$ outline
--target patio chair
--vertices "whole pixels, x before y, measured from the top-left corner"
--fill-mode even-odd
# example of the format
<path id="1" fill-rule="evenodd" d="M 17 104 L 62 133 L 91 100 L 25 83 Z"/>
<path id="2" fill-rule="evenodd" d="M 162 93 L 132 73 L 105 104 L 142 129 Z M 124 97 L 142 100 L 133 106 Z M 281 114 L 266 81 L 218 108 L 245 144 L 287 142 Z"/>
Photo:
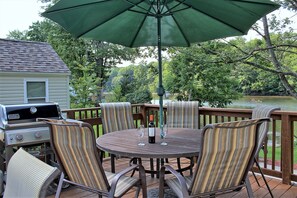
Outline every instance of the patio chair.
<path id="1" fill-rule="evenodd" d="M 124 130 L 129 129 L 134 129 L 135 127 L 132 112 L 131 104 L 128 102 L 116 102 L 114 103 L 100 103 L 101 111 L 101 115 L 103 128 L 103 132 L 104 134 L 116 131 Z M 113 154 L 110 155 L 111 168 L 111 172 L 114 173 L 115 171 L 115 162 L 116 156 Z"/>
<path id="2" fill-rule="evenodd" d="M 199 127 L 199 102 L 197 101 L 178 101 L 174 102 L 168 102 L 167 105 L 167 124 L 169 128 L 189 128 L 198 129 Z"/>
<path id="3" fill-rule="evenodd" d="M 85 190 L 97 193 L 100 197 L 104 196 L 111 197 L 121 197 L 133 187 L 137 187 L 136 195 L 137 197 L 142 187 L 143 198 L 147 196 L 145 172 L 142 165 L 134 165 L 127 168 L 116 174 L 104 171 L 102 165 L 97 147 L 96 146 L 94 131 L 90 124 L 82 122 L 64 122 L 49 122 L 51 139 L 51 145 L 53 149 L 62 173 L 59 182 L 56 197 L 60 197 L 62 186 L 64 182 L 69 183 Z M 126 176 L 126 174 L 136 169 L 139 169 L 139 178 Z"/>
<path id="4" fill-rule="evenodd" d="M 259 153 L 261 149 L 264 149 L 264 143 L 266 140 L 269 127 L 269 123 L 267 122 L 265 122 L 261 124 L 258 135 L 258 144 L 256 154 L 254 159 L 255 161 L 256 166 L 257 166 L 260 173 L 271 196 L 272 198 L 273 196 L 273 195 L 269 186 L 262 171 L 258 161 L 257 158 Z M 281 109 L 278 107 L 271 106 L 265 105 L 259 105 L 255 107 L 252 112 L 252 119 L 254 119 L 266 117 L 270 118 L 272 112 Z M 252 172 L 257 183 L 260 187 L 260 185 L 256 176 L 253 170 L 252 171 Z"/>
<path id="5" fill-rule="evenodd" d="M 179 197 L 183 197 L 214 196 L 219 193 L 225 193 L 245 186 L 249 197 L 253 197 L 251 186 L 248 177 L 248 172 L 251 168 L 254 161 L 253 159 L 257 148 L 258 128 L 261 123 L 270 119 L 266 119 L 246 120 L 207 125 L 202 129 L 202 137 L 201 150 L 198 161 L 192 176 L 188 176 L 184 177 L 170 166 L 168 165 L 162 166 L 160 176 L 159 193 L 159 197 L 164 197 L 164 188 L 166 184 Z M 164 180 L 165 171 L 170 171 L 175 177 Z"/>
<path id="6" fill-rule="evenodd" d="M 171 102 L 167 103 L 167 124 L 168 128 L 189 128 L 198 129 L 199 127 L 199 102 L 197 101 L 179 101 L 175 102 Z M 190 174 L 192 174 L 192 167 L 194 164 L 194 158 L 189 158 L 190 160 Z M 181 162 L 180 158 L 177 158 L 177 162 L 178 168 L 182 172 Z"/>
<path id="7" fill-rule="evenodd" d="M 46 197 L 46 193 L 49 186 L 53 181 L 60 173 L 57 167 L 53 167 L 38 159 L 21 148 L 20 147 L 12 157 L 9 162 L 7 170 L 7 177 L 4 194 L 4 198 L 10 198 L 37 197 L 41 198 L 42 197 Z"/>

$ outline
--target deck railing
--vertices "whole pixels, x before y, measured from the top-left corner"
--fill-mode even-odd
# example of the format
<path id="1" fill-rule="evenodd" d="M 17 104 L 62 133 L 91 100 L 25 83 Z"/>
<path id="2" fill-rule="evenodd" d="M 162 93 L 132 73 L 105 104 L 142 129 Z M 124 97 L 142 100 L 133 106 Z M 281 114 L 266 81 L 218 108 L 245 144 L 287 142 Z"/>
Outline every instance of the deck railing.
<path id="1" fill-rule="evenodd" d="M 268 138 L 264 146 L 264 151 L 260 153 L 259 160 L 264 174 L 280 178 L 284 184 L 289 184 L 293 181 L 297 181 L 297 158 L 296 153 L 294 156 L 294 150 L 297 154 L 296 132 L 294 135 L 297 121 L 297 112 L 289 111 L 276 111 L 272 113 L 272 121 L 270 125 Z M 207 124 L 246 119 L 251 118 L 252 113 L 252 109 L 213 108 L 203 107 L 199 108 L 200 120 L 200 129 Z M 84 121 L 89 123 L 94 127 L 97 137 L 103 134 L 100 107 L 96 107 L 94 108 L 88 108 L 64 110 L 63 112 L 67 118 Z M 142 104 L 132 105 L 133 118 L 137 127 L 142 122 L 146 127 L 149 114 L 154 114 L 154 116 L 157 127 L 159 122 L 158 115 L 159 109 L 159 105 Z M 164 119 L 166 123 L 166 105 L 164 108 Z M 257 171 L 256 167 L 254 171 Z"/>

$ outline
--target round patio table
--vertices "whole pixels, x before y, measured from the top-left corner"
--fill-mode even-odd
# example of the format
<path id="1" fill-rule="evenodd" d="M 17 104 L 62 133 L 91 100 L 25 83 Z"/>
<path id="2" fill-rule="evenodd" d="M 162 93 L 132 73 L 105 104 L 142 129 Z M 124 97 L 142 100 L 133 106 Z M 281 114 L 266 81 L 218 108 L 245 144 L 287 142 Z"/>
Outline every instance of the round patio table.
<path id="1" fill-rule="evenodd" d="M 141 146 L 138 145 L 139 141 L 137 129 L 132 129 L 113 132 L 104 135 L 96 139 L 97 146 L 98 148 L 107 152 L 113 154 L 120 156 L 128 157 L 143 158 L 170 158 L 189 157 L 198 156 L 200 150 L 201 136 L 201 130 L 194 129 L 180 128 L 169 128 L 165 141 L 169 144 L 165 146 L 161 145 L 160 130 L 156 128 L 156 143 L 152 144 L 148 143 L 147 129 L 145 129 L 145 134 L 143 138 L 145 145 Z"/>
<path id="2" fill-rule="evenodd" d="M 139 141 L 137 129 L 132 129 L 113 132 L 104 135 L 96 139 L 97 147 L 102 150 L 115 155 L 124 157 L 137 158 L 145 158 L 158 159 L 188 157 L 194 157 L 199 155 L 201 139 L 201 130 L 184 128 L 169 128 L 168 133 L 165 140 L 167 142 L 167 146 L 161 145 L 160 130 L 156 127 L 156 142 L 153 144 L 148 143 L 148 128 L 145 129 L 145 134 L 143 138 L 144 146 L 138 146 Z M 158 174 L 158 167 L 157 172 Z"/>

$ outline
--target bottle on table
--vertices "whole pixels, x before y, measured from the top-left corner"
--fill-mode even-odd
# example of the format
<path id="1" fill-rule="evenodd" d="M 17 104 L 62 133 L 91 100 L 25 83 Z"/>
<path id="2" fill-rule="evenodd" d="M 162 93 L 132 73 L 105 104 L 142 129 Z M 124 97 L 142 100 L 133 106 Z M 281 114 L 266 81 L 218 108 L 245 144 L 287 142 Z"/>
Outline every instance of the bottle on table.
<path id="1" fill-rule="evenodd" d="M 151 143 L 155 143 L 155 137 L 156 133 L 154 121 L 154 115 L 150 115 L 149 117 L 148 132 L 148 142 Z"/>

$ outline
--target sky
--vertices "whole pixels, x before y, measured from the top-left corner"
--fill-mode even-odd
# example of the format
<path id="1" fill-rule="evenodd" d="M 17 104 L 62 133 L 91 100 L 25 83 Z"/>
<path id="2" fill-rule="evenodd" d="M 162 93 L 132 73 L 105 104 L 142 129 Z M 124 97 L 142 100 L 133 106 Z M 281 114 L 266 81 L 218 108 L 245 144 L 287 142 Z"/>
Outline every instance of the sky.
<path id="1" fill-rule="evenodd" d="M 39 20 L 43 20 L 43 17 L 40 17 L 38 13 L 42 11 L 41 6 L 43 5 L 37 0 L 0 0 L 0 38 L 5 38 L 8 33 L 13 30 L 18 30 L 22 31 L 27 30 L 32 23 Z M 279 16 L 284 16 L 291 17 L 295 22 L 294 28 L 297 33 L 297 13 L 289 13 L 283 10 L 278 10 L 273 13 Z M 251 30 L 246 38 L 255 37 Z"/>
<path id="2" fill-rule="evenodd" d="M 13 30 L 18 30 L 22 31 L 28 29 L 32 22 L 35 22 L 39 20 L 41 20 L 44 18 L 39 16 L 39 12 L 41 12 L 42 8 L 41 10 L 42 3 L 38 2 L 38 0 L 0 0 L 0 38 L 5 38 L 8 33 Z M 281 10 L 279 11 L 275 11 L 274 13 L 280 16 L 288 16 L 295 20 L 295 24 L 296 30 L 297 32 L 297 14 L 291 13 L 286 12 L 286 11 Z"/>
<path id="3" fill-rule="evenodd" d="M 17 29 L 21 31 L 28 29 L 32 22 L 35 22 L 39 20 L 42 20 L 42 17 L 39 17 L 39 13 L 41 10 L 41 3 L 37 2 L 37 0 L 0 0 L 0 38 L 5 38 L 9 31 L 15 30 Z"/>

